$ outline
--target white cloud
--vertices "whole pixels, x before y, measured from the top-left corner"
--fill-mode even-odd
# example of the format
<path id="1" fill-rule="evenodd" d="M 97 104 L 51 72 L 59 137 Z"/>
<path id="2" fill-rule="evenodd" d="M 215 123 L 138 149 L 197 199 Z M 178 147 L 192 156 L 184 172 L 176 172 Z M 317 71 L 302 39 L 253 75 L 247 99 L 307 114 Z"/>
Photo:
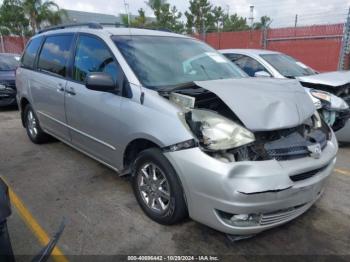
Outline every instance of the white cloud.
<path id="1" fill-rule="evenodd" d="M 255 8 L 254 15 L 256 19 L 264 14 L 273 18 L 273 27 L 282 26 L 290 26 L 294 25 L 294 18 L 297 13 L 299 17 L 299 24 L 339 23 L 345 21 L 347 11 L 350 4 L 350 0 L 315 0 L 311 1 L 291 0 L 281 0 L 277 1 L 271 0 L 211 0 L 211 4 L 221 6 L 226 10 L 228 5 L 231 13 L 237 13 L 242 16 L 249 17 L 249 6 L 254 4 Z M 120 13 L 125 13 L 124 0 L 113 1 L 107 0 L 79 0 L 75 1 L 69 0 L 56 0 L 57 4 L 62 8 L 118 15 Z M 147 0 L 127 0 L 131 14 L 137 14 L 137 10 L 142 7 L 146 11 L 146 15 L 150 16 L 154 15 L 144 2 Z M 169 0 L 168 2 L 176 6 L 183 14 L 189 6 L 189 0 Z"/>

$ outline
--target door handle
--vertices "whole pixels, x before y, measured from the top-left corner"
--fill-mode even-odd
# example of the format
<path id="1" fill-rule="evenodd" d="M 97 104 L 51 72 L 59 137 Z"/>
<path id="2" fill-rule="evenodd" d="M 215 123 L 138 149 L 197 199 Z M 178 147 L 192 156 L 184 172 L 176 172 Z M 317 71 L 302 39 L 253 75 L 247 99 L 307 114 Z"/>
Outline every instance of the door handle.
<path id="1" fill-rule="evenodd" d="M 57 91 L 60 92 L 64 92 L 64 88 L 62 84 L 61 83 L 59 84 L 58 85 Z"/>
<path id="2" fill-rule="evenodd" d="M 66 92 L 70 95 L 76 95 L 74 88 L 70 87 L 68 91 L 67 89 Z"/>

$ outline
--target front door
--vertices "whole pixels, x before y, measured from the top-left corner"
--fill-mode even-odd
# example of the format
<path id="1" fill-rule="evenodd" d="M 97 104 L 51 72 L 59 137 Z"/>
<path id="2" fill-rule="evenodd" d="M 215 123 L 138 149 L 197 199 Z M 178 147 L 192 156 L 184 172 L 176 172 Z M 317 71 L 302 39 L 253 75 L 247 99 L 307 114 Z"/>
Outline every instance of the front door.
<path id="1" fill-rule="evenodd" d="M 85 84 L 86 76 L 91 72 L 105 72 L 110 74 L 117 83 L 122 73 L 120 67 L 105 43 L 100 39 L 93 36 L 83 34 L 78 36 L 74 61 L 72 77 L 72 81 L 68 81 L 66 93 L 66 108 L 67 122 L 71 131 L 72 143 L 79 148 L 93 156 L 113 166 L 116 162 L 116 159 L 120 153 L 116 137 L 118 136 L 119 124 L 120 105 L 122 97 L 114 93 L 94 91 L 86 88 Z"/>

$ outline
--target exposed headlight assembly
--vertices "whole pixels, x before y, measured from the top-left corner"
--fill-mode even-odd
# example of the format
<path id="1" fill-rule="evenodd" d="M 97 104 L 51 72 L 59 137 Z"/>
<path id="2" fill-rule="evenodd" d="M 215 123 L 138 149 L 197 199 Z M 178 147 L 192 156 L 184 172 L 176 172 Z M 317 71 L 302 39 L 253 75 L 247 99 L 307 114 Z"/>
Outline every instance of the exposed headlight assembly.
<path id="1" fill-rule="evenodd" d="M 198 139 L 201 145 L 206 149 L 213 151 L 230 149 L 254 142 L 255 138 L 254 134 L 248 130 L 227 118 L 220 115 L 215 112 L 207 110 L 193 109 L 185 114 L 185 119 L 188 125 L 194 134 Z"/>

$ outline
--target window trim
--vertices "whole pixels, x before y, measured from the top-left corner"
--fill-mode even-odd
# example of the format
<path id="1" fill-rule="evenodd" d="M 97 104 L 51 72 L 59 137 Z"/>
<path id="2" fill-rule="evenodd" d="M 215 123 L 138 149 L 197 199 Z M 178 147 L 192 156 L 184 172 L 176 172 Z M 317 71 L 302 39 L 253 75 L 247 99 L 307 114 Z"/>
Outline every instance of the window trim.
<path id="1" fill-rule="evenodd" d="M 62 79 L 68 79 L 68 74 L 70 58 L 71 58 L 75 39 L 76 39 L 76 34 L 72 32 L 67 32 L 69 33 L 61 33 L 45 35 L 43 38 L 43 40 L 39 49 L 39 51 L 36 58 L 34 68 L 35 71 L 43 74 Z M 60 75 L 46 70 L 45 69 L 41 69 L 38 67 L 40 55 L 41 55 L 44 45 L 47 39 L 48 38 L 52 37 L 56 37 L 59 36 L 72 36 L 72 40 L 71 44 L 69 48 L 69 56 L 66 62 L 66 69 L 65 76 Z"/>

